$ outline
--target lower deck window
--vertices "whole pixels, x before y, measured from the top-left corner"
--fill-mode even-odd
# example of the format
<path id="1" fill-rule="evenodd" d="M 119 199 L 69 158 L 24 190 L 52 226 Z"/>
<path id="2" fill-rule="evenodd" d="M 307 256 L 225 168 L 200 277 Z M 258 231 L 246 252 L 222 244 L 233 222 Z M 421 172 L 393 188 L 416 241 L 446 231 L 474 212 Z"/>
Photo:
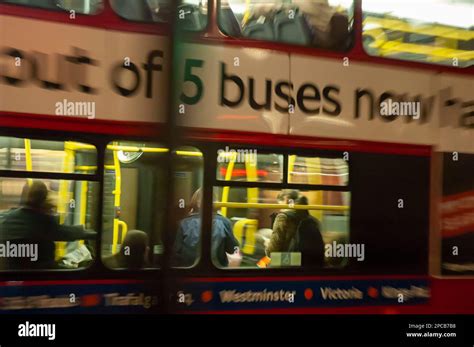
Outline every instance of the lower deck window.
<path id="1" fill-rule="evenodd" d="M 348 192 L 283 190 L 274 190 L 254 188 L 240 188 L 214 187 L 215 195 L 218 199 L 214 201 L 215 215 L 227 221 L 231 228 L 231 236 L 227 241 L 225 229 L 214 222 L 213 243 L 220 241 L 215 239 L 224 238 L 223 245 L 232 245 L 233 249 L 226 248 L 213 254 L 215 265 L 219 267 L 269 268 L 288 267 L 342 267 L 348 262 L 344 254 L 337 253 L 337 246 L 349 243 L 349 219 L 348 208 L 350 196 Z M 220 246 L 213 244 L 213 248 Z"/>

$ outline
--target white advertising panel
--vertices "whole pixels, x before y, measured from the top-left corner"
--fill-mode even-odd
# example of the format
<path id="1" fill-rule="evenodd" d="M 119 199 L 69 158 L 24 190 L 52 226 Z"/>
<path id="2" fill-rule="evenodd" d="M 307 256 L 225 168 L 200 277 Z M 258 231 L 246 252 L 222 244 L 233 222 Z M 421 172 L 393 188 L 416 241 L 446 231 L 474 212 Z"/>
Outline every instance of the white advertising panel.
<path id="1" fill-rule="evenodd" d="M 179 83 L 182 83 L 182 89 L 178 93 L 178 124 L 182 126 L 281 134 L 286 134 L 288 130 L 288 111 L 287 98 L 284 94 L 288 92 L 282 83 L 288 84 L 289 78 L 289 58 L 287 54 L 266 50 L 225 46 L 184 45 L 181 50 L 184 54 L 177 61 Z"/>
<path id="2" fill-rule="evenodd" d="M 166 107 L 169 99 L 168 92 L 168 70 L 167 38 L 158 36 L 135 33 L 111 31 L 83 26 L 48 22 L 9 16 L 0 16 L 1 27 L 0 52 L 0 111 L 40 115 L 59 116 L 120 121 L 151 122 L 162 122 L 166 120 Z"/>

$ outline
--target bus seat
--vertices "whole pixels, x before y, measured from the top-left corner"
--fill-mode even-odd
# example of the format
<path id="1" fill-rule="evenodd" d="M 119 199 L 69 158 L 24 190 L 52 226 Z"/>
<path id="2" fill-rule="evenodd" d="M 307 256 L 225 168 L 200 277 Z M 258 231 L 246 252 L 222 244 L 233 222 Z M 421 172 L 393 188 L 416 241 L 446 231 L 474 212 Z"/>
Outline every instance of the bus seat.
<path id="1" fill-rule="evenodd" d="M 436 37 L 427 35 L 415 33 L 407 33 L 404 42 L 415 44 L 432 45 L 435 43 L 435 38 Z"/>
<path id="2" fill-rule="evenodd" d="M 202 31 L 206 26 L 207 15 L 202 14 L 199 10 L 199 6 L 195 5 L 184 4 L 184 5 L 179 6 L 177 11 L 178 13 L 179 28 L 186 31 Z M 181 16 L 184 15 L 184 18 Z"/>
<path id="3" fill-rule="evenodd" d="M 131 20 L 152 22 L 152 16 L 150 10 L 144 2 L 140 1 L 117 0 L 113 0 L 113 6 L 117 13 L 127 14 L 127 19 Z"/>
<path id="4" fill-rule="evenodd" d="M 349 26 L 348 17 L 344 14 L 339 13 L 335 13 L 332 17 L 330 21 L 330 36 L 333 48 L 339 50 L 343 50 L 347 48 L 345 46 L 350 36 L 349 30 Z"/>
<path id="5" fill-rule="evenodd" d="M 426 62 L 429 60 L 427 55 L 425 54 L 414 53 L 408 52 L 393 52 L 395 53 L 390 53 L 383 55 L 386 57 L 394 59 L 415 61 L 422 62 Z"/>
<path id="6" fill-rule="evenodd" d="M 223 7 L 219 13 L 219 23 L 221 31 L 225 34 L 232 37 L 238 37 L 242 36 L 242 31 L 239 23 L 234 13 L 230 7 Z"/>
<path id="7" fill-rule="evenodd" d="M 236 221 L 233 227 L 233 233 L 236 239 L 238 240 L 243 254 L 254 254 L 256 246 L 256 236 L 258 224 L 258 221 L 254 219 L 249 219 L 243 218 L 245 219 L 240 219 Z"/>
<path id="8" fill-rule="evenodd" d="M 297 44 L 306 45 L 310 45 L 312 41 L 311 32 L 309 27 L 306 21 L 302 15 L 297 11 L 294 18 L 289 18 L 287 11 L 281 11 L 275 16 L 274 23 L 274 28 L 276 39 L 280 42 L 290 43 Z"/>
<path id="9" fill-rule="evenodd" d="M 244 27 L 243 31 L 243 35 L 249 38 L 268 41 L 275 41 L 275 36 L 273 26 L 271 22 L 267 20 L 263 22 L 256 20 L 249 23 Z"/>

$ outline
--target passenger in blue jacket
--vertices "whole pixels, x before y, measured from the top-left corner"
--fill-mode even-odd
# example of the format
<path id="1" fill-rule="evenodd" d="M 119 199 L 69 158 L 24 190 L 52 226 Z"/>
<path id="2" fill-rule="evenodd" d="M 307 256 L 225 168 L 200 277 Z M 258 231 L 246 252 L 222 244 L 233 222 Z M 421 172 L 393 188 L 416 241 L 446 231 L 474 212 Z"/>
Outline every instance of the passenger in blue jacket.
<path id="1" fill-rule="evenodd" d="M 172 265 L 176 267 L 190 267 L 195 263 L 198 257 L 198 252 L 200 239 L 201 221 L 202 189 L 200 188 L 193 194 L 189 216 L 180 221 L 173 249 L 172 260 Z M 231 254 L 234 253 L 239 244 L 232 232 L 232 225 L 229 219 L 216 212 L 213 215 L 212 242 L 211 249 L 213 260 L 218 266 L 224 267 L 228 266 L 228 262 L 227 253 Z"/>

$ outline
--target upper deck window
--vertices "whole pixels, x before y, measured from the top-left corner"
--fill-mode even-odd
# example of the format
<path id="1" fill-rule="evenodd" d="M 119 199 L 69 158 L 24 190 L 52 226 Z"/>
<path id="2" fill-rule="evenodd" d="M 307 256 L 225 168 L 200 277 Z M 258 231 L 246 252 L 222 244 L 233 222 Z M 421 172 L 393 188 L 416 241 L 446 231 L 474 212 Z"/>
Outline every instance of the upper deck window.
<path id="1" fill-rule="evenodd" d="M 178 7 L 177 12 L 177 25 L 179 29 L 187 31 L 197 32 L 202 31 L 207 27 L 208 23 L 208 0 L 183 0 Z"/>
<path id="2" fill-rule="evenodd" d="M 474 62 L 474 5 L 471 0 L 462 1 L 436 0 L 416 2 L 406 0 L 393 2 L 388 2 L 373 0 L 366 0 L 362 2 L 363 12 L 363 37 L 364 47 L 367 53 L 374 56 L 381 56 L 389 58 L 461 67 L 471 66 Z"/>
<path id="3" fill-rule="evenodd" d="M 168 22 L 171 9 L 169 0 L 111 0 L 111 5 L 114 11 L 121 17 L 129 21 L 144 22 Z"/>
<path id="4" fill-rule="evenodd" d="M 82 14 L 91 15 L 99 13 L 103 8 L 103 0 L 1 0 L 1 2 L 12 4 L 39 8 L 51 10 L 56 10 L 73 11 Z"/>
<path id="5" fill-rule="evenodd" d="M 277 1 L 255 0 L 231 0 L 222 2 L 219 14 L 219 23 L 221 31 L 229 36 L 249 38 L 258 40 L 292 44 L 344 51 L 350 47 L 352 42 L 353 14 L 353 2 L 349 0 L 316 0 L 312 1 L 304 0 Z"/>
<path id="6" fill-rule="evenodd" d="M 68 141 L 64 142 L 58 141 L 37 140 L 9 137 L 0 137 L 0 170 L 17 171 L 51 172 L 56 173 L 91 174 L 96 173 L 97 167 L 97 151 L 95 146 L 77 142 Z"/>

